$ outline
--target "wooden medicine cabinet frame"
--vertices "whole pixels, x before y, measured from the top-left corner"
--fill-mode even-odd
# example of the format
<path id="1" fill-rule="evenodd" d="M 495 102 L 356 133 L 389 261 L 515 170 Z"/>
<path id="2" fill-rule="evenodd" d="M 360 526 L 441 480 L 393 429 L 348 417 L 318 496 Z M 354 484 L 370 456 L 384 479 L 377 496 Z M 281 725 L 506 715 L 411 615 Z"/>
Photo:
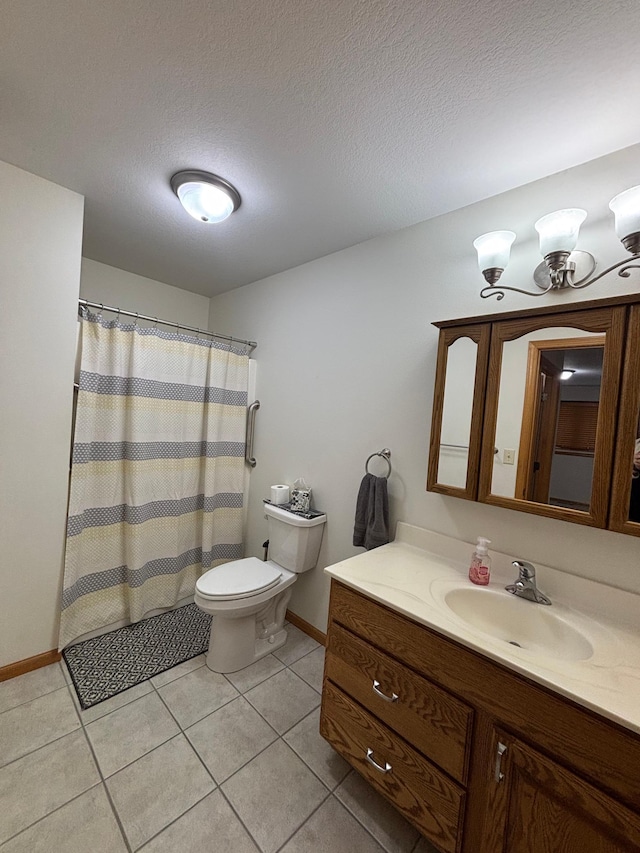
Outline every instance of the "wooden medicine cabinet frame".
<path id="1" fill-rule="evenodd" d="M 437 371 L 435 384 L 432 428 L 430 446 L 427 485 L 427 490 L 471 500 L 476 500 L 480 459 L 483 410 L 486 384 L 486 367 L 489 350 L 490 336 L 490 326 L 486 324 L 461 325 L 455 328 L 443 329 L 438 342 L 438 365 L 442 367 Z M 468 452 L 467 473 L 465 487 L 460 487 L 438 482 L 438 475 L 440 459 L 440 440 L 444 407 L 444 401 L 449 349 L 455 342 L 464 338 L 469 338 L 477 344 L 476 362 Z"/>
<path id="2" fill-rule="evenodd" d="M 486 503 L 577 523 L 600 527 L 606 527 L 616 424 L 616 410 L 624 331 L 625 311 L 623 307 L 557 314 L 551 319 L 544 316 L 507 321 L 493 324 L 485 414 L 479 488 L 479 501 Z M 487 447 L 494 448 L 498 413 L 503 345 L 530 333 L 549 328 L 575 328 L 598 335 L 598 343 L 602 345 L 602 334 L 606 334 L 596 438 L 590 506 L 587 511 L 555 506 L 515 497 L 511 498 L 493 494 L 491 490 L 494 462 L 487 457 Z"/>
<path id="3" fill-rule="evenodd" d="M 629 522 L 630 478 L 634 447 L 640 415 L 640 293 L 569 305 L 565 304 L 434 323 L 440 330 L 431 433 L 427 490 L 569 522 L 640 536 L 640 522 Z M 582 346 L 600 346 L 604 346 L 590 504 L 588 511 L 494 494 L 491 490 L 493 475 L 501 373 L 504 343 L 545 328 L 567 329 L 566 339 L 573 340 L 576 336 L 572 329 L 591 333 Z M 437 482 L 448 347 L 458 338 L 469 335 L 471 329 L 478 344 L 469 456 L 466 487 L 461 489 Z M 552 349 L 544 343 L 539 349 Z"/>
<path id="4" fill-rule="evenodd" d="M 629 312 L 621 389 L 616 447 L 609 528 L 618 532 L 640 536 L 640 522 L 628 521 L 630 495 L 629 490 L 630 460 L 633 456 L 635 440 L 640 420 L 640 304 L 630 306 Z"/>

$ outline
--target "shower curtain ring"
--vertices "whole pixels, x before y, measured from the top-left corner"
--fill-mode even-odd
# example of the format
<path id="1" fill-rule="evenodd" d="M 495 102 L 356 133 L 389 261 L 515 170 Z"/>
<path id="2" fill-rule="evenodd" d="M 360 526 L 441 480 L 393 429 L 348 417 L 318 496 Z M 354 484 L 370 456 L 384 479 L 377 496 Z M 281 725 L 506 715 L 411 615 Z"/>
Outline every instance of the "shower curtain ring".
<path id="1" fill-rule="evenodd" d="M 117 312 L 116 320 L 116 324 L 118 324 L 120 319 L 120 315 L 121 311 L 120 307 L 118 307 Z"/>
<path id="2" fill-rule="evenodd" d="M 157 317 L 155 318 L 154 329 L 157 329 L 158 322 L 158 318 Z"/>
<path id="3" fill-rule="evenodd" d="M 137 327 L 139 315 L 139 312 L 137 312 L 135 318 L 134 325 L 134 329 L 138 328 Z"/>
<path id="4" fill-rule="evenodd" d="M 100 309 L 98 314 L 98 318 L 101 319 L 102 319 L 103 312 L 104 306 L 102 302 L 100 305 Z"/>

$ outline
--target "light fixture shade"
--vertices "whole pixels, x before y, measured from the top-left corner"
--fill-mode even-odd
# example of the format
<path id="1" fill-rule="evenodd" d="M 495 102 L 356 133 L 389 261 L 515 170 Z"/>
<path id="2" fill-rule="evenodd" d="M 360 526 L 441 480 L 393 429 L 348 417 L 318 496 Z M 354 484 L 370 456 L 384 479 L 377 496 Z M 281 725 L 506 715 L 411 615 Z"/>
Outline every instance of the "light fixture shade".
<path id="1" fill-rule="evenodd" d="M 478 264 L 481 272 L 490 269 L 498 268 L 504 270 L 509 262 L 511 246 L 516 238 L 516 234 L 511 231 L 492 231 L 478 237 L 474 240 L 473 245 L 478 254 Z"/>
<path id="2" fill-rule="evenodd" d="M 223 179 L 213 174 L 205 172 L 191 170 L 177 173 L 171 178 L 171 186 L 185 209 L 194 219 L 209 224 L 221 222 L 227 218 L 240 206 L 241 200 L 240 195 L 234 187 Z"/>
<path id="3" fill-rule="evenodd" d="M 577 243 L 580 227 L 587 215 L 586 211 L 581 209 L 564 209 L 543 216 L 535 224 L 535 229 L 539 232 L 540 252 L 543 257 L 555 252 L 571 252 L 575 247 Z"/>
<path id="4" fill-rule="evenodd" d="M 622 240 L 631 234 L 640 233 L 640 186 L 635 186 L 617 195 L 610 201 L 609 206 L 614 213 L 615 221 L 615 230 L 618 237 Z"/>
<path id="5" fill-rule="evenodd" d="M 574 374 L 576 370 L 569 369 L 565 369 L 561 371 L 559 379 L 563 380 L 567 380 L 571 378 Z"/>

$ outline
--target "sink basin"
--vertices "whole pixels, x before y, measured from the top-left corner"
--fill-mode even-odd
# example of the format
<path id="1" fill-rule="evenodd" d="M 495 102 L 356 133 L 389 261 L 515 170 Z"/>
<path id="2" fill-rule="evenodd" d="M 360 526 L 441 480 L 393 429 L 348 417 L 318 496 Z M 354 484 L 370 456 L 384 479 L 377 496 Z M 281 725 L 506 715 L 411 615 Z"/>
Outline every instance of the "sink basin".
<path id="1" fill-rule="evenodd" d="M 482 588 L 456 588 L 445 594 L 444 601 L 448 608 L 460 619 L 468 625 L 504 642 L 531 652 L 571 661 L 586 660 L 592 656 L 593 648 L 588 639 L 579 631 L 553 612 L 553 608 L 524 600 L 506 592 L 498 592 Z"/>

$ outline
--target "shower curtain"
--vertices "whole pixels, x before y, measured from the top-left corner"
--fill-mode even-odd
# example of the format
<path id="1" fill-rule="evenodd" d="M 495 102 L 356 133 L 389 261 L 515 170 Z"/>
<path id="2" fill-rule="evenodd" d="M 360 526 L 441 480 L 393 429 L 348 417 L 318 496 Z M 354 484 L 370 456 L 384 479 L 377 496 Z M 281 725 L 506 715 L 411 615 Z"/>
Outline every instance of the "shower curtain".
<path id="1" fill-rule="evenodd" d="M 213 566 L 242 557 L 242 524 L 245 436 L 249 357 L 246 351 L 225 344 L 131 324 L 125 325 L 85 312 L 82 321 L 82 354 L 73 451 L 59 645 L 61 649 L 80 636 L 111 625 L 137 622 L 151 611 L 171 607 L 194 592 L 197 577 Z"/>

